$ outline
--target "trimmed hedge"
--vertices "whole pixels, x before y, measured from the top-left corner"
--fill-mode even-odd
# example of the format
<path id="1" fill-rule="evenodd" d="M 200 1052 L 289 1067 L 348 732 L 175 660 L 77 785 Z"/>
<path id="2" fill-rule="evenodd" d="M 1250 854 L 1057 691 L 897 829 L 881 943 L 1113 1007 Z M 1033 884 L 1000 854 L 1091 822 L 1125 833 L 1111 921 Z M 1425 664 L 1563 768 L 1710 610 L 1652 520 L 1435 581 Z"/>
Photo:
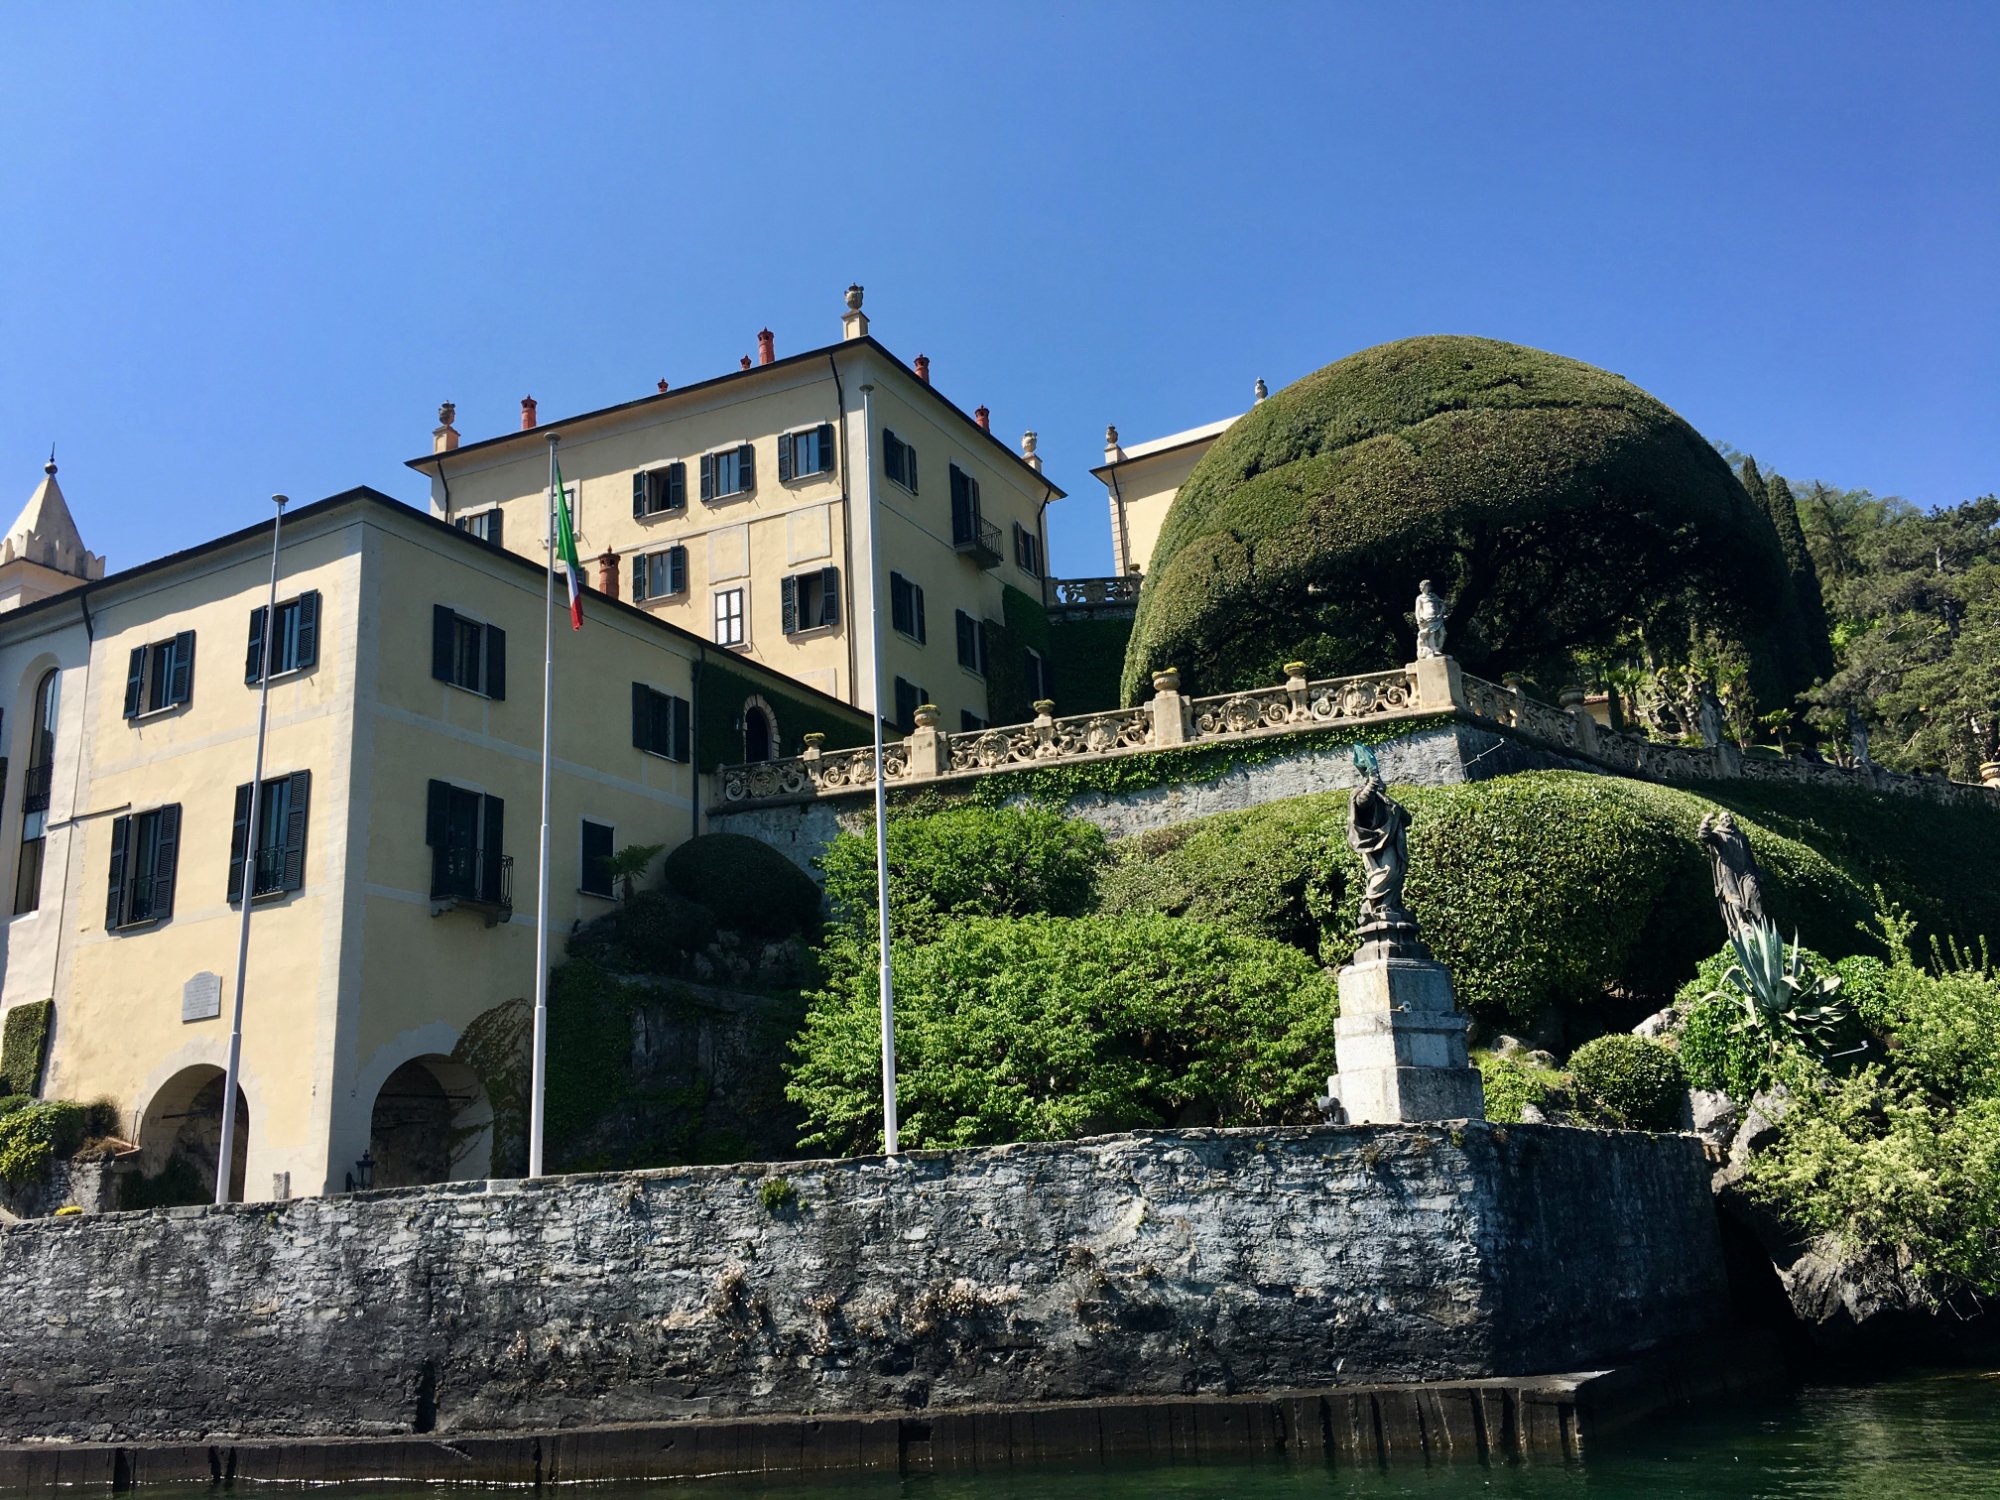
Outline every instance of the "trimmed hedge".
<path id="1" fill-rule="evenodd" d="M 1667 407 L 1619 376 L 1552 354 L 1484 338 L 1424 336 L 1364 350 L 1293 383 L 1250 411 L 1213 445 L 1181 488 L 1164 523 L 1142 591 L 1121 684 L 1125 702 L 1141 700 L 1153 669 L 1179 665 L 1192 692 L 1211 693 L 1280 680 L 1285 659 L 1305 658 L 1319 674 L 1367 670 L 1411 660 L 1412 632 L 1404 619 L 1424 578 L 1455 602 L 1451 651 L 1473 671 L 1498 665 L 1525 670 L 1578 648 L 1612 645 L 1636 626 L 1669 640 L 1691 621 L 1746 641 L 1766 628 L 1788 585 L 1778 536 L 1718 452 Z"/>
<path id="2" fill-rule="evenodd" d="M 810 876 L 773 847 L 748 836 L 730 833 L 708 833 L 688 840 L 668 854 L 661 877 L 664 888 L 712 913 L 717 925 L 755 935 L 778 938 L 812 930 L 820 920 L 821 892 Z"/>
<path id="3" fill-rule="evenodd" d="M 1578 1047 L 1567 1062 L 1571 1083 L 1584 1104 L 1605 1123 L 1615 1127 L 1660 1132 L 1676 1130 L 1688 1081 L 1676 1052 L 1661 1042 L 1623 1032 L 1598 1037 Z"/>
<path id="4" fill-rule="evenodd" d="M 0 1095 L 34 1095 L 38 1088 L 53 1016 L 53 1000 L 21 1003 L 7 1009 L 4 1020 L 0 1025 Z"/>
<path id="5" fill-rule="evenodd" d="M 1723 938 L 1706 859 L 1695 838 L 1699 820 L 1721 800 L 1742 809 L 1741 800 L 1574 772 L 1530 772 L 1484 783 L 1395 790 L 1414 813 L 1407 894 L 1433 952 L 1452 968 L 1461 1004 L 1480 1017 L 1525 1020 L 1549 1008 L 1619 1002 L 1599 1029 L 1619 1029 L 1671 996 Z M 1345 844 L 1346 792 L 1334 792 L 1196 820 L 1122 841 L 1100 883 L 1100 911 L 1184 915 L 1292 944 L 1336 965 L 1352 953 L 1359 865 Z M 1854 947 L 1871 908 L 1867 872 L 1844 867 L 1811 844 L 1776 832 L 1745 812 L 1740 819 L 1764 869 L 1768 909 L 1783 930 L 1835 951 Z M 1957 871 L 1931 870 L 1922 881 L 1931 907 L 1971 920 L 1977 891 L 1961 899 Z M 1917 880 L 1918 851 L 1910 850 L 1910 880 Z"/>

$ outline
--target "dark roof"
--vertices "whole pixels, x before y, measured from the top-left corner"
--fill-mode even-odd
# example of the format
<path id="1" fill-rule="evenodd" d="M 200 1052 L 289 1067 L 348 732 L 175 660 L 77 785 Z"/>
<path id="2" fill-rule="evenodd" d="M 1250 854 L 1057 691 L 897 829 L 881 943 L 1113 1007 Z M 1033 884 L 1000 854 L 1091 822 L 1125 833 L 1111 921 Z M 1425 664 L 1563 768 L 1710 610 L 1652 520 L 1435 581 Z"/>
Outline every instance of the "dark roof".
<path id="1" fill-rule="evenodd" d="M 428 454 L 405 461 L 408 467 L 429 474 L 440 461 L 475 452 L 485 452 L 512 443 L 526 444 L 544 439 L 551 430 L 630 412 L 711 389 L 725 383 L 783 369 L 864 346 L 881 355 L 966 426 L 1059 498 L 1067 494 L 930 384 L 918 377 L 913 370 L 872 336 L 866 335 L 777 359 L 770 363 L 732 371 L 697 383 L 647 395 L 625 402 L 557 420 L 539 422 L 536 427 L 464 444 L 446 454 Z"/>
<path id="2" fill-rule="evenodd" d="M 371 506 L 385 509 L 450 541 L 450 545 L 474 549 L 483 557 L 506 563 L 538 576 L 544 574 L 546 564 L 487 542 L 432 515 L 369 486 L 359 486 L 288 511 L 285 522 L 290 525 L 324 516 L 348 506 Z M 86 603 L 95 594 L 252 542 L 268 543 L 270 524 L 259 523 L 95 580 L 0 615 L 0 631 L 28 617 Z M 697 634 L 587 586 L 585 596 L 597 608 L 608 608 L 697 646 L 698 654 L 723 656 L 742 669 L 774 679 L 787 693 L 802 694 L 868 722 L 865 711 L 761 663 L 732 653 Z"/>

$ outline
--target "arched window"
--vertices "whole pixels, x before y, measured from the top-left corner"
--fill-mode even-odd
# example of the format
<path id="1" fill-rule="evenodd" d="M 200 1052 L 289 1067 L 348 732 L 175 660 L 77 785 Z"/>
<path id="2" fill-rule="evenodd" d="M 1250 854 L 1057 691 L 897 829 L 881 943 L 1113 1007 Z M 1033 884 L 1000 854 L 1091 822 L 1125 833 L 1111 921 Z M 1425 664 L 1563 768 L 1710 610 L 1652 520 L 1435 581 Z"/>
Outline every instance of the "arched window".
<path id="1" fill-rule="evenodd" d="M 775 729 L 768 711 L 753 703 L 744 709 L 744 758 L 746 762 L 762 762 L 775 758 Z"/>
<path id="2" fill-rule="evenodd" d="M 59 671 L 50 668 L 38 683 L 30 732 L 29 759 L 23 782 L 23 829 L 13 911 L 18 915 L 38 910 L 52 781 L 58 702 Z"/>

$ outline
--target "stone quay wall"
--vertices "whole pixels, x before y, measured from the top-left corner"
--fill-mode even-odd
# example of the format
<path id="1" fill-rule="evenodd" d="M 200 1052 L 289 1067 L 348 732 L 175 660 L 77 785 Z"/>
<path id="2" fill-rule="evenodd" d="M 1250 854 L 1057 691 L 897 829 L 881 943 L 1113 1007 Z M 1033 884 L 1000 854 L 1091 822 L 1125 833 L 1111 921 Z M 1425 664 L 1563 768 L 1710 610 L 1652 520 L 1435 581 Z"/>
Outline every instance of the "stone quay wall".
<path id="1" fill-rule="evenodd" d="M 0 1227 L 0 1442 L 58 1438 L 107 1442 L 515 1430 L 742 1415 L 938 1412 L 984 1404 L 1226 1394 L 1389 1380 L 1460 1379 L 1596 1368 L 1653 1342 L 1701 1333 L 1726 1314 L 1726 1279 L 1698 1140 L 1534 1125 L 1449 1124 L 1171 1132 L 899 1157 L 460 1184 L 277 1203 L 42 1220 Z"/>

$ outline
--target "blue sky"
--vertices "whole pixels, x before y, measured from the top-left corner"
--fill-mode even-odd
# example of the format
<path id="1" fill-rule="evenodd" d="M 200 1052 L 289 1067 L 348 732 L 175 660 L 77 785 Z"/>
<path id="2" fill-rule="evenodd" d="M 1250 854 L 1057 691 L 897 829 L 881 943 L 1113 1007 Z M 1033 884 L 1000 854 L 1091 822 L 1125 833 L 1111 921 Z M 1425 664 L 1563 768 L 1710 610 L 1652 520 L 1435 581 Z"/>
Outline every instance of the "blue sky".
<path id="1" fill-rule="evenodd" d="M 781 354 L 835 340 L 843 287 L 863 281 L 876 335 L 905 358 L 929 353 L 939 386 L 1010 440 L 1031 426 L 1068 501 L 1052 512 L 1054 567 L 1068 577 L 1109 569 L 1103 491 L 1088 477 L 1108 421 L 1136 441 L 1241 410 L 1258 375 L 1275 387 L 1360 347 L 1419 332 L 1476 332 L 1551 349 L 1621 372 L 1770 469 L 1944 504 L 2000 486 L 2000 5 L 1221 5 L 14 5 L 0 15 L 0 507 L 26 499 L 51 439 L 86 539 L 120 567 L 266 516 L 274 489 L 303 501 L 365 482 L 421 504 L 425 488 L 401 461 L 426 449 L 438 401 L 456 399 L 467 440 L 508 429 L 531 393 L 546 420 L 723 372 L 771 325 Z"/>

